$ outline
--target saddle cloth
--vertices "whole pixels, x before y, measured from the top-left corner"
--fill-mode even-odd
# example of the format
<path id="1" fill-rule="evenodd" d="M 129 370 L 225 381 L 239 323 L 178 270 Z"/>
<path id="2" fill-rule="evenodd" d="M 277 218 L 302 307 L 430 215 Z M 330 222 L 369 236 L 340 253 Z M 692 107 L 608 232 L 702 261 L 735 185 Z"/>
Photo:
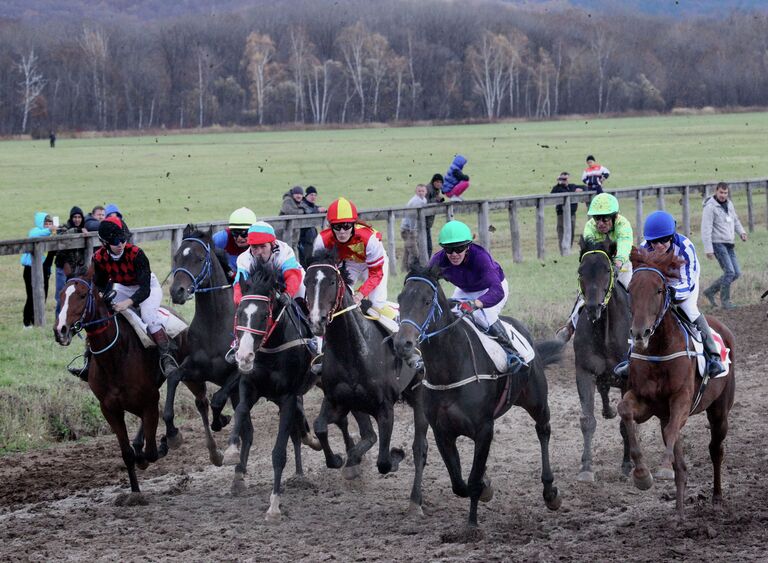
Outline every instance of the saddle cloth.
<path id="1" fill-rule="evenodd" d="M 464 321 L 476 332 L 485 350 L 491 358 L 498 371 L 504 373 L 508 371 L 508 361 L 506 353 L 500 344 L 495 340 L 482 331 L 471 321 L 469 317 L 464 317 Z M 503 325 L 507 331 L 509 339 L 513 344 L 514 349 L 527 366 L 535 357 L 535 350 L 532 342 L 528 340 L 510 324 L 502 320 Z"/>
<path id="2" fill-rule="evenodd" d="M 388 333 L 393 334 L 399 330 L 399 307 L 397 303 L 387 302 L 385 306 L 380 309 L 379 308 L 371 307 L 363 313 L 369 318 L 377 322 L 386 329 Z"/>
<path id="3" fill-rule="evenodd" d="M 164 327 L 167 334 L 172 339 L 189 327 L 184 320 L 164 307 L 158 307 L 158 315 L 164 319 Z M 129 309 L 121 313 L 131 325 L 139 337 L 144 347 L 149 348 L 155 346 L 154 342 L 147 332 L 147 326 L 133 309 Z"/>
<path id="4" fill-rule="evenodd" d="M 721 335 L 711 328 L 712 335 L 719 352 L 721 361 L 724 367 L 724 371 L 712 377 L 712 379 L 721 378 L 727 376 L 729 372 L 729 366 L 731 362 L 730 355 L 730 349 L 726 347 Z M 698 375 L 701 376 L 706 372 L 706 360 L 703 352 L 704 348 L 700 335 L 698 333 L 691 339 L 697 354 L 697 361 Z"/>

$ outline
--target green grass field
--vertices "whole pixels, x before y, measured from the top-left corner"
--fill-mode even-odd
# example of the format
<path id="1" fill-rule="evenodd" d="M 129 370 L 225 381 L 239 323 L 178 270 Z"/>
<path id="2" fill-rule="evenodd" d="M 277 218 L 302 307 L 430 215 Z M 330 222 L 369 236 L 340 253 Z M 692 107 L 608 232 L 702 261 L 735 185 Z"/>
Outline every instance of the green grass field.
<path id="1" fill-rule="evenodd" d="M 579 177 L 586 155 L 592 153 L 613 172 L 607 188 L 768 177 L 768 163 L 764 156 L 764 136 L 768 126 L 768 113 L 656 117 L 412 128 L 381 128 L 327 131 L 198 134 L 95 139 L 61 139 L 53 151 L 45 141 L 0 142 L 0 239 L 25 237 L 35 211 L 43 209 L 65 221 L 70 207 L 76 203 L 87 211 L 95 204 L 118 203 L 131 227 L 223 219 L 235 208 L 246 204 L 264 217 L 278 213 L 282 194 L 294 184 L 316 185 L 323 205 L 343 194 L 363 208 L 405 204 L 417 183 L 426 182 L 435 171 L 443 173 L 457 151 L 469 158 L 465 170 L 473 180 L 467 199 L 477 199 L 548 192 L 562 169 Z M 88 435 L 104 428 L 88 390 L 63 371 L 66 364 L 83 347 L 77 342 L 65 350 L 54 343 L 50 328 L 20 330 L 24 293 L 18 256 L 0 258 L 0 338 L 4 343 L 0 357 L 0 452 L 39 446 L 56 437 Z M 562 258 L 557 254 L 554 210 L 549 208 L 546 218 L 547 259 L 540 262 L 534 257 L 535 219 L 532 210 L 522 211 L 524 263 L 512 265 L 506 214 L 494 214 L 493 250 L 510 278 L 511 296 L 506 310 L 532 325 L 538 334 L 545 334 L 566 318 L 575 294 L 576 256 Z M 748 243 L 737 246 L 745 276 L 733 287 L 736 301 L 753 302 L 768 285 L 765 263 L 766 252 L 765 195 L 759 193 L 755 215 L 759 226 Z M 168 243 L 146 244 L 145 248 L 160 279 L 169 271 Z M 720 273 L 715 261 L 704 261 L 703 279 L 708 282 Z M 692 240 L 700 247 L 698 231 L 699 205 L 693 202 Z M 390 277 L 389 297 L 394 299 L 403 280 L 401 275 Z M 740 197 L 736 204 L 746 225 L 746 206 Z M 624 213 L 634 221 L 634 207 L 622 202 Z M 667 209 L 679 213 L 678 201 L 670 196 Z M 53 313 L 53 287 L 47 314 L 50 325 Z M 576 225 L 579 233 L 585 218 L 582 212 Z M 192 304 L 182 310 L 191 319 Z M 647 199 L 645 210 L 650 212 L 654 203 Z"/>

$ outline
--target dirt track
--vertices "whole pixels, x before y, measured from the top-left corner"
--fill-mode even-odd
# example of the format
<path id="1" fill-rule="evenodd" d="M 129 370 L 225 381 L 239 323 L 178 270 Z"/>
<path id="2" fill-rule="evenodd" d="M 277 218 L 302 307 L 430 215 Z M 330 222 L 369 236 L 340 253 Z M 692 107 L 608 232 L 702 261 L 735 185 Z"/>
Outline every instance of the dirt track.
<path id="1" fill-rule="evenodd" d="M 347 483 L 337 471 L 326 469 L 321 454 L 304 448 L 305 479 L 294 479 L 290 454 L 280 524 L 264 522 L 271 485 L 271 450 L 276 408 L 259 404 L 254 410 L 256 432 L 245 496 L 231 496 L 232 467 L 213 468 L 208 461 L 198 420 L 184 426 L 185 444 L 139 476 L 147 505 L 124 506 L 127 479 L 113 436 L 0 459 L 0 560 L 180 560 L 314 561 L 339 560 L 601 561 L 615 558 L 641 561 L 688 560 L 726 561 L 767 560 L 765 530 L 768 525 L 768 486 L 765 478 L 768 401 L 765 354 L 767 322 L 764 308 L 751 307 L 720 315 L 736 334 L 738 343 L 736 403 L 731 415 L 724 468 L 724 509 L 716 513 L 711 506 L 711 469 L 705 416 L 694 417 L 684 429 L 689 480 L 686 523 L 675 526 L 673 482 L 658 482 L 648 491 L 639 491 L 620 475 L 621 442 L 617 420 L 599 420 L 595 443 L 596 484 L 576 482 L 581 450 L 578 401 L 572 374 L 573 355 L 547 370 L 552 414 L 552 456 L 556 482 L 564 498 L 560 512 L 548 512 L 541 498 L 539 451 L 532 422 L 520 408 L 499 419 L 488 468 L 496 493 L 491 503 L 481 505 L 479 516 L 486 538 L 476 543 L 443 543 L 441 536 L 464 525 L 469 502 L 452 495 L 446 471 L 432 440 L 424 483 L 424 516 L 416 520 L 405 515 L 413 469 L 410 461 L 411 417 L 406 407 L 399 407 L 393 445 L 403 447 L 409 455 L 398 473 L 381 477 L 375 469 L 375 454 L 367 455 L 362 479 Z M 644 452 L 654 468 L 660 457 L 661 439 L 656 422 L 642 426 Z M 306 403 L 309 417 L 319 408 L 319 393 L 313 392 Z M 465 442 L 462 459 L 471 459 Z M 223 449 L 226 436 L 216 438 Z"/>

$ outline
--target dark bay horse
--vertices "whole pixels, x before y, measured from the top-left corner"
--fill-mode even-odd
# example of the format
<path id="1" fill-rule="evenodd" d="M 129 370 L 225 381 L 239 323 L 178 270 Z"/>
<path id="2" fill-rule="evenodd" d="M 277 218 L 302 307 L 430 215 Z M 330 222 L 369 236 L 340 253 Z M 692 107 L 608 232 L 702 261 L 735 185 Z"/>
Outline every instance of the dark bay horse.
<path id="1" fill-rule="evenodd" d="M 422 514 L 422 477 L 427 455 L 426 435 L 428 428 L 421 401 L 421 386 L 414 386 L 415 371 L 397 357 L 386 331 L 378 322 L 367 319 L 353 299 L 351 288 L 344 269 L 336 266 L 337 261 L 334 253 L 323 253 L 315 256 L 307 271 L 305 283 L 310 323 L 315 335 L 324 336 L 321 379 L 324 398 L 319 415 L 314 424 L 315 433 L 322 444 L 328 467 L 337 468 L 342 465 L 342 459 L 332 451 L 328 442 L 328 424 L 345 425 L 345 417 L 351 411 L 360 428 L 361 439 L 355 446 L 346 440 L 347 448 L 346 477 L 354 476 L 358 472 L 362 455 L 375 444 L 376 438 L 368 417 L 359 413 L 370 415 L 377 421 L 379 434 L 378 471 L 383 474 L 396 471 L 405 454 L 401 449 L 390 447 L 394 418 L 394 404 L 402 397 L 413 409 L 415 430 L 412 448 L 415 470 L 410 499 L 409 511 L 414 514 Z"/>
<path id="2" fill-rule="evenodd" d="M 281 478 L 286 462 L 287 440 L 291 438 L 295 452 L 296 474 L 303 474 L 301 459 L 301 440 L 307 429 L 300 398 L 313 386 L 315 377 L 310 370 L 313 354 L 309 345 L 312 336 L 305 322 L 300 319 L 294 301 L 284 306 L 275 299 L 276 278 L 274 272 L 270 267 L 259 266 L 249 279 L 241 283 L 243 296 L 236 312 L 236 333 L 239 343 L 236 358 L 240 373 L 239 386 L 240 401 L 237 405 L 228 454 L 242 441 L 232 489 L 235 495 L 245 490 L 244 478 L 253 437 L 253 427 L 249 411 L 262 396 L 279 406 L 279 429 L 272 452 L 272 460 L 274 475 L 273 487 L 266 519 L 271 521 L 280 519 Z"/>
<path id="3" fill-rule="evenodd" d="M 469 527 L 477 528 L 477 508 L 479 500 L 489 501 L 494 491 L 485 477 L 486 465 L 494 433 L 494 421 L 513 405 L 522 406 L 534 420 L 541 451 L 543 494 L 546 506 L 557 511 L 561 503 L 549 462 L 550 415 L 544 366 L 558 359 L 564 344 L 558 341 L 542 343 L 536 346 L 536 355 L 530 366 L 514 375 L 501 375 L 484 349 L 476 333 L 451 313 L 451 306 L 439 283 L 439 273 L 435 270 L 416 267 L 406 277 L 403 289 L 399 296 L 401 326 L 394 340 L 397 353 L 404 358 L 412 357 L 419 344 L 426 371 L 424 378 L 424 408 L 438 448 L 449 473 L 454 493 L 461 497 L 470 497 Z M 468 482 L 464 481 L 456 441 L 459 436 L 466 436 L 475 442 L 474 456 Z M 530 340 L 527 330 L 516 319 L 505 319 Z"/>
<path id="4" fill-rule="evenodd" d="M 709 450 L 714 472 L 713 505 L 717 507 L 722 504 L 721 467 L 724 455 L 723 443 L 728 429 L 728 415 L 734 401 L 735 385 L 734 363 L 726 376 L 705 381 L 696 373 L 696 358 L 687 334 L 680 321 L 671 310 L 671 284 L 684 261 L 672 253 L 650 253 L 644 250 L 634 250 L 631 255 L 634 272 L 630 287 L 632 322 L 630 332 L 633 345 L 630 366 L 628 389 L 619 405 L 619 413 L 627 427 L 631 456 L 634 463 L 633 479 L 636 487 L 643 490 L 652 487 L 653 478 L 644 461 L 637 437 L 637 424 L 642 423 L 654 416 L 659 418 L 666 448 L 663 455 L 660 473 L 667 479 L 673 466 L 676 489 L 676 507 L 679 518 L 683 519 L 683 506 L 687 475 L 681 431 L 690 415 L 706 411 L 711 435 Z M 710 327 L 721 335 L 733 358 L 735 341 L 732 332 L 715 318 L 707 317 Z"/>
<path id="5" fill-rule="evenodd" d="M 174 304 L 182 304 L 195 297 L 195 314 L 188 332 L 190 352 L 178 368 L 167 376 L 167 393 L 163 417 L 167 423 L 173 421 L 176 390 L 180 382 L 194 382 L 205 387 L 205 382 L 211 382 L 221 387 L 211 398 L 212 420 L 209 428 L 207 412 L 203 419 L 207 435 L 211 429 L 218 431 L 229 422 L 229 417 L 221 413 L 229 397 L 234 409 L 238 402 L 238 372 L 236 366 L 226 361 L 225 357 L 233 340 L 232 327 L 234 316 L 233 292 L 225 273 L 226 258 L 215 251 L 210 236 L 188 225 L 183 234 L 183 239 L 172 261 L 173 281 L 169 292 Z M 181 434 L 168 435 L 169 446 L 174 447 L 181 442 Z M 221 465 L 221 455 L 214 453 L 209 444 L 209 453 L 214 464 Z"/>
<path id="6" fill-rule="evenodd" d="M 81 330 L 85 330 L 92 355 L 88 368 L 88 384 L 99 401 L 101 411 L 117 438 L 128 473 L 132 492 L 140 492 L 135 468 L 146 469 L 149 463 L 165 456 L 168 450 L 166 439 L 162 438 L 158 449 L 156 437 L 159 415 L 158 408 L 159 398 L 158 385 L 160 368 L 157 349 L 144 347 L 134 330 L 123 316 L 113 314 L 92 282 L 92 270 L 82 276 L 69 279 L 62 292 L 62 308 L 54 328 L 55 339 L 61 346 L 69 346 L 73 336 Z M 132 446 L 129 440 L 124 417 L 127 411 L 141 419 L 141 428 Z M 189 385 L 197 400 L 207 410 L 208 404 L 203 387 Z M 187 351 L 186 332 L 177 337 L 178 350 L 177 356 L 182 358 Z"/>
<path id="7" fill-rule="evenodd" d="M 584 311 L 577 324 L 574 339 L 574 346 L 577 388 L 581 405 L 580 423 L 584 443 L 580 470 L 577 480 L 594 482 L 592 466 L 592 442 L 596 426 L 596 420 L 594 415 L 595 387 L 599 390 L 602 401 L 604 418 L 615 418 L 616 412 L 610 405 L 608 393 L 611 387 L 618 387 L 623 394 L 627 385 L 614 375 L 613 370 L 617 364 L 627 359 L 630 318 L 628 293 L 616 280 L 612 258 L 615 254 L 616 244 L 608 240 L 595 243 L 586 241 L 582 238 L 580 242 L 579 288 L 585 302 Z M 623 475 L 628 475 L 632 468 L 625 425 L 620 421 L 620 430 L 624 446 L 622 468 Z"/>

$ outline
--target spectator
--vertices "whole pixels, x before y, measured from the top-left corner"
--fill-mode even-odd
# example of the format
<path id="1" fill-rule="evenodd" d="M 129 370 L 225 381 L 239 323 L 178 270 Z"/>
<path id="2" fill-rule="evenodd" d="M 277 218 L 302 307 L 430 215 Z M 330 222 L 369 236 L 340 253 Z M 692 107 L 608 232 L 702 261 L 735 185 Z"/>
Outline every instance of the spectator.
<path id="1" fill-rule="evenodd" d="M 29 327 L 33 325 L 34 321 L 34 314 L 32 284 L 32 267 L 33 253 L 23 253 L 20 260 L 23 270 L 23 275 L 26 291 L 26 300 L 23 311 L 23 323 L 24 327 Z M 35 226 L 29 232 L 27 236 L 31 238 L 51 236 L 53 227 L 53 218 L 45 212 L 37 212 L 34 217 Z M 44 293 L 47 300 L 51 268 L 51 263 L 55 253 L 49 253 L 43 260 Z"/>
<path id="2" fill-rule="evenodd" d="M 131 242 L 132 234 L 125 221 L 121 212 L 116 204 L 108 204 L 104 211 L 104 218 L 115 216 L 119 218 L 123 227 L 124 232 L 127 242 Z"/>
<path id="3" fill-rule="evenodd" d="M 555 186 L 551 189 L 551 193 L 577 193 L 583 191 L 583 187 L 569 183 L 570 175 L 568 172 L 561 172 L 558 178 Z M 557 232 L 559 247 L 561 255 L 563 254 L 564 218 L 563 215 L 563 204 L 555 206 L 557 217 Z M 574 237 L 575 215 L 578 207 L 578 203 L 570 203 L 571 225 L 571 247 L 574 242 Z"/>
<path id="4" fill-rule="evenodd" d="M 97 232 L 99 224 L 105 217 L 105 209 L 102 205 L 98 205 L 93 208 L 91 213 L 85 217 L 84 226 L 86 231 L 91 232 Z"/>
<path id="5" fill-rule="evenodd" d="M 232 212 L 230 216 L 227 228 L 214 234 L 213 239 L 214 246 L 225 251 L 228 257 L 229 271 L 227 273 L 230 281 L 234 280 L 237 267 L 237 257 L 248 249 L 247 236 L 248 228 L 257 222 L 257 218 L 254 212 L 250 208 L 242 207 Z"/>
<path id="6" fill-rule="evenodd" d="M 54 131 L 52 129 L 49 134 L 49 138 L 50 148 L 55 148 L 56 139 L 56 135 Z"/>
<path id="7" fill-rule="evenodd" d="M 427 194 L 426 198 L 428 204 L 437 203 L 442 203 L 445 199 L 442 193 L 442 189 L 444 180 L 442 175 L 436 172 L 427 186 Z M 435 215 L 426 216 L 425 218 L 427 245 L 427 253 L 428 257 L 432 257 L 433 246 L 431 232 L 435 219 Z"/>
<path id="8" fill-rule="evenodd" d="M 462 155 L 456 155 L 445 176 L 443 180 L 442 193 L 447 197 L 454 201 L 463 201 L 461 196 L 469 187 L 469 176 L 463 173 L 463 169 L 468 160 Z"/>
<path id="9" fill-rule="evenodd" d="M 596 162 L 594 156 L 590 155 L 586 158 L 587 165 L 582 175 L 582 181 L 590 191 L 594 191 L 598 194 L 603 193 L 603 183 L 610 176 L 610 171 L 605 167 Z"/>
<path id="10" fill-rule="evenodd" d="M 304 197 L 304 189 L 297 185 L 284 194 L 282 204 L 279 215 L 296 215 L 305 214 L 306 210 L 302 205 Z M 295 229 L 289 232 L 285 228 L 276 234 L 278 239 L 287 241 L 290 246 L 297 246 L 297 232 Z"/>
<path id="11" fill-rule="evenodd" d="M 408 272 L 414 263 L 418 263 L 419 259 L 418 236 L 418 220 L 415 213 L 408 213 L 403 219 L 401 223 L 401 236 L 404 242 L 404 248 L 402 266 L 404 272 Z M 407 202 L 407 207 L 412 208 L 416 208 L 421 207 L 427 204 L 427 186 L 420 184 L 415 187 L 415 195 Z"/>
<path id="12" fill-rule="evenodd" d="M 300 264 L 306 268 L 312 255 L 314 241 L 318 233 L 317 229 L 313 227 L 305 227 L 300 230 L 298 246 Z M 313 186 L 308 186 L 303 200 L 301 204 L 304 209 L 306 214 L 311 214 L 326 213 L 326 208 L 317 205 L 317 189 Z"/>
<path id="13" fill-rule="evenodd" d="M 67 278 L 85 264 L 85 249 L 58 250 L 54 259 L 54 264 L 56 269 L 55 276 L 55 285 L 56 315 L 58 315 L 61 309 L 60 294 L 66 283 Z M 84 225 L 84 218 L 82 209 L 77 206 L 73 206 L 69 215 L 69 219 L 65 225 L 57 229 L 57 234 L 72 234 L 81 233 L 85 230 Z"/>
<path id="14" fill-rule="evenodd" d="M 734 206 L 729 197 L 729 185 L 721 181 L 716 188 L 714 196 L 705 201 L 701 225 L 701 235 L 706 255 L 708 259 L 716 258 L 724 274 L 704 291 L 705 296 L 713 307 L 717 306 L 715 296 L 720 292 L 721 304 L 724 309 L 731 309 L 735 307 L 730 298 L 730 285 L 741 276 L 740 266 L 736 257 L 734 242 L 736 233 L 738 233 L 742 241 L 747 241 L 747 234 L 739 219 Z"/>

